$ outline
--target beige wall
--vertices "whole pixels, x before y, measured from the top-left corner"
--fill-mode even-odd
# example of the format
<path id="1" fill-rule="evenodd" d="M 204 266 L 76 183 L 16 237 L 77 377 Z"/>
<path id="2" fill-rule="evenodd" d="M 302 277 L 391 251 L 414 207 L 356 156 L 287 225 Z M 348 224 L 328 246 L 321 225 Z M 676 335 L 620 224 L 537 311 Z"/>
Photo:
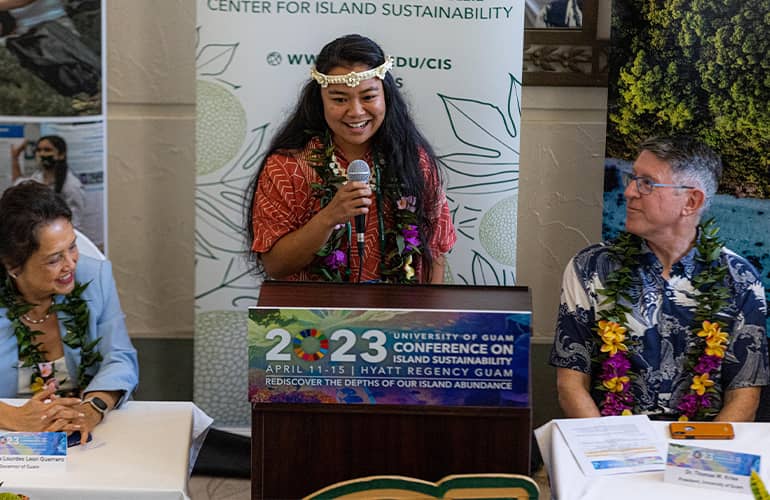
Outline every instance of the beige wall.
<path id="1" fill-rule="evenodd" d="M 112 260 L 129 329 L 133 337 L 191 337 L 193 328 L 195 136 L 194 78 L 195 30 L 195 0 L 112 0 L 107 3 L 108 68 L 109 206 L 109 256 Z M 518 280 L 533 290 L 535 342 L 550 342 L 558 299 L 560 279 L 565 263 L 578 249 L 600 238 L 606 99 L 606 89 L 526 87 L 523 92 L 523 123 L 518 241 Z"/>
<path id="2" fill-rule="evenodd" d="M 524 87 L 522 98 L 523 107 L 522 122 L 517 268 L 517 283 L 531 288 L 533 303 L 533 342 L 544 343 L 552 340 L 560 290 L 561 276 L 567 261 L 580 249 L 601 238 L 604 146 L 606 115 L 606 88 L 590 88 Z"/>
<path id="3" fill-rule="evenodd" d="M 112 0 L 107 2 L 108 132 L 108 256 L 112 261 L 130 334 L 135 337 L 192 337 L 193 321 L 194 256 L 195 96 L 194 86 L 195 22 L 195 0 Z"/>

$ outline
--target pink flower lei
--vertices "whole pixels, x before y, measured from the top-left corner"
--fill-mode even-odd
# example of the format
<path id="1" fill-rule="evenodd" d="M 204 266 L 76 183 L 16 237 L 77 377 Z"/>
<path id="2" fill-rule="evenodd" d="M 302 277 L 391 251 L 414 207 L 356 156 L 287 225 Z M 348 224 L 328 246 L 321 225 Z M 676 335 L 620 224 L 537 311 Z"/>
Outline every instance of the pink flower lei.
<path id="1" fill-rule="evenodd" d="M 726 304 L 727 291 L 723 283 L 728 269 L 718 263 L 722 243 L 716 237 L 718 229 L 711 219 L 699 227 L 699 235 L 696 245 L 698 261 L 704 264 L 703 270 L 693 278 L 692 283 L 698 292 L 694 317 L 696 325 L 692 328 L 691 347 L 688 352 L 685 367 L 689 372 L 691 383 L 688 393 L 682 397 L 677 406 L 681 420 L 701 420 L 713 417 L 719 410 L 717 405 L 721 397 L 716 391 L 714 377 L 719 374 L 729 341 L 729 334 L 721 329 L 725 326 L 722 322 L 712 320 Z M 633 346 L 626 336 L 628 330 L 626 318 L 631 312 L 630 308 L 620 303 L 620 298 L 630 303 L 630 298 L 625 290 L 633 279 L 633 271 L 641 251 L 641 239 L 628 233 L 623 233 L 611 248 L 612 257 L 621 264 L 619 268 L 609 275 L 606 281 L 607 288 L 597 291 L 606 298 L 600 305 L 613 304 L 611 308 L 599 312 L 600 319 L 595 330 L 601 343 L 597 360 L 600 369 L 595 388 L 605 393 L 599 405 L 601 415 L 629 415 L 635 412 L 635 403 L 631 388 L 631 381 L 637 376 L 632 372 L 630 358 Z"/>

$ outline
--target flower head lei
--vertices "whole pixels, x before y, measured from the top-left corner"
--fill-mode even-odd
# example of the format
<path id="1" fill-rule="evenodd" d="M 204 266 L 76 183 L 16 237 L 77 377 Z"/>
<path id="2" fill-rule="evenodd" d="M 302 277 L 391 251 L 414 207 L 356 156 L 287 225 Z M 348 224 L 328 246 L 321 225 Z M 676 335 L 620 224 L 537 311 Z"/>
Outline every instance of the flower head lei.
<path id="1" fill-rule="evenodd" d="M 42 344 L 36 341 L 36 336 L 42 332 L 32 330 L 20 319 L 34 307 L 21 298 L 10 278 L 8 276 L 0 289 L 0 307 L 7 309 L 6 314 L 13 328 L 17 342 L 19 358 L 23 367 L 33 367 L 33 373 L 30 379 L 30 390 L 34 393 L 41 391 L 50 384 L 56 382 L 53 364 L 45 359 L 46 351 L 41 349 Z M 62 340 L 65 345 L 74 349 L 80 349 L 80 363 L 77 374 L 77 387 L 81 389 L 86 387 L 93 377 L 89 369 L 102 360 L 102 354 L 96 349 L 101 337 L 89 342 L 88 337 L 89 310 L 88 305 L 81 295 L 90 283 L 76 283 L 73 291 L 65 297 L 62 303 L 52 303 L 49 313 L 61 312 L 66 333 Z"/>
<path id="2" fill-rule="evenodd" d="M 714 220 L 710 219 L 700 226 L 696 243 L 697 261 L 703 264 L 703 270 L 693 278 L 692 283 L 697 292 L 693 327 L 685 367 L 691 382 L 688 393 L 682 397 L 677 407 L 680 414 L 680 420 L 707 419 L 718 413 L 721 397 L 714 387 L 729 340 L 729 334 L 721 329 L 726 325 L 715 318 L 718 312 L 726 306 L 728 293 L 723 283 L 727 273 L 727 267 L 719 264 L 722 243 L 716 236 L 719 230 L 715 225 Z M 607 277 L 605 289 L 597 291 L 606 298 L 600 305 L 612 304 L 610 308 L 600 311 L 596 331 L 601 343 L 597 359 L 599 366 L 599 375 L 596 388 L 605 393 L 600 405 L 601 415 L 631 415 L 634 411 L 635 405 L 630 382 L 636 377 L 632 371 L 630 358 L 634 345 L 626 336 L 628 329 L 626 317 L 632 311 L 626 304 L 632 302 L 628 292 L 634 280 L 634 273 L 641 250 L 641 238 L 627 233 L 622 233 L 610 249 L 612 258 L 621 265 Z"/>
<path id="3" fill-rule="evenodd" d="M 384 174 L 384 161 L 375 154 L 373 164 L 373 188 L 376 198 L 381 261 L 379 265 L 382 281 L 398 283 L 416 283 L 416 265 L 422 249 L 422 237 L 418 227 L 417 212 L 417 198 L 413 195 L 403 194 L 400 182 L 392 176 Z M 338 226 L 321 249 L 316 252 L 316 256 L 310 266 L 311 273 L 325 280 L 332 281 L 348 281 L 350 277 L 350 224 Z M 330 134 L 327 130 L 323 135 L 321 146 L 311 151 L 310 161 L 322 182 L 310 184 L 315 197 L 319 199 L 321 207 L 326 206 L 333 198 L 339 185 L 347 180 L 340 168 L 334 153 L 334 146 Z M 386 229 L 384 215 L 386 203 L 393 216 L 392 225 Z"/>

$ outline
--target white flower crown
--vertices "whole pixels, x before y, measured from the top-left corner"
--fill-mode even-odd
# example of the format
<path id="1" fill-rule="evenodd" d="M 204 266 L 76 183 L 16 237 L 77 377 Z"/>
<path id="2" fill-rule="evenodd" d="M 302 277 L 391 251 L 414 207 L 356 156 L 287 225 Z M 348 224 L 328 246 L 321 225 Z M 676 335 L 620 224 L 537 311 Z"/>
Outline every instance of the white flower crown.
<path id="1" fill-rule="evenodd" d="M 383 80 L 388 71 L 392 69 L 394 60 L 392 56 L 387 56 L 383 64 L 369 70 L 361 72 L 353 72 L 343 75 L 328 75 L 318 72 L 314 66 L 311 67 L 310 74 L 313 79 L 324 88 L 331 84 L 345 84 L 350 87 L 356 87 L 363 81 L 376 77 Z"/>

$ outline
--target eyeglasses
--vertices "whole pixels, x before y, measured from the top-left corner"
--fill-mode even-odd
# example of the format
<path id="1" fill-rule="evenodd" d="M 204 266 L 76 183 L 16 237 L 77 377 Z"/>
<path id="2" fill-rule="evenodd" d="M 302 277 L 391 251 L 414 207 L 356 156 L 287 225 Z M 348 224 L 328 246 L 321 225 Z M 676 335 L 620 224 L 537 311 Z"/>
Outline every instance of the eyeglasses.
<path id="1" fill-rule="evenodd" d="M 653 180 L 646 177 L 640 177 L 627 172 L 622 173 L 624 187 L 627 187 L 632 181 L 636 181 L 636 186 L 639 193 L 644 195 L 651 194 L 655 188 L 662 187 L 666 188 L 689 189 L 696 189 L 692 186 L 659 183 L 655 183 Z"/>

